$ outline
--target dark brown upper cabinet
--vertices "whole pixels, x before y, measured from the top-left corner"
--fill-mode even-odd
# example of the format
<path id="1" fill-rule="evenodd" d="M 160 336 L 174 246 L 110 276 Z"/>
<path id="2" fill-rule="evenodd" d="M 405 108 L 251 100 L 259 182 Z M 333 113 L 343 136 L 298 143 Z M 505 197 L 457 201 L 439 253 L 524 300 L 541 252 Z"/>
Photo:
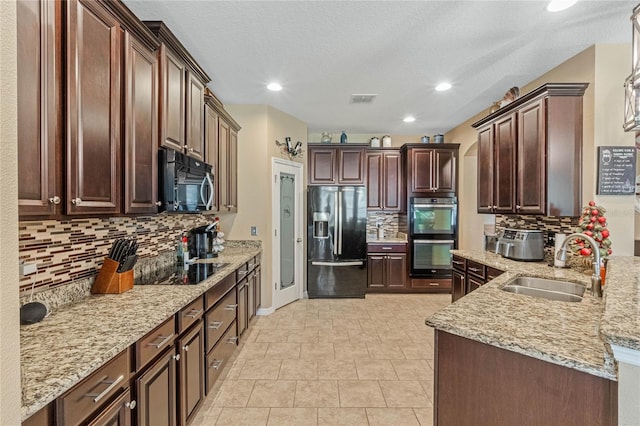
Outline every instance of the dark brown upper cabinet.
<path id="1" fill-rule="evenodd" d="M 212 80 L 162 21 L 145 21 L 145 25 L 157 36 L 161 43 L 161 47 L 159 51 L 160 71 L 160 111 L 159 116 L 160 126 L 159 145 L 180 151 L 191 157 L 204 161 L 206 157 L 205 148 L 205 141 L 204 94 L 206 84 Z"/>
<path id="2" fill-rule="evenodd" d="M 540 214 L 552 216 L 579 216 L 581 209 L 582 139 L 583 118 L 582 113 L 582 98 L 589 83 L 548 83 L 537 88 L 506 106 L 472 125 L 478 132 L 478 213 L 526 214 Z"/>
<path id="3" fill-rule="evenodd" d="M 157 175 L 158 93 L 158 64 L 156 52 L 126 32 L 125 37 L 125 143 L 124 169 L 125 173 L 125 213 L 129 214 L 140 213 L 156 213 L 158 208 L 157 199 Z"/>
<path id="4" fill-rule="evenodd" d="M 309 154 L 308 158 L 309 166 L 308 184 L 313 185 L 364 185 L 366 180 L 365 155 L 365 150 L 367 145 L 358 145 L 354 144 L 337 146 L 332 147 L 325 144 L 309 144 L 308 150 Z"/>
<path id="5" fill-rule="evenodd" d="M 60 105 L 61 75 L 61 25 L 62 3 L 43 0 L 17 2 L 17 67 L 18 75 L 17 84 L 18 106 L 18 201 L 20 217 L 58 215 L 61 211 L 64 196 L 62 182 L 62 142 L 61 138 L 62 112 Z"/>
<path id="6" fill-rule="evenodd" d="M 438 148 L 428 148 L 421 144 L 408 144 L 404 147 L 407 151 L 407 191 L 409 196 L 430 194 L 439 195 L 454 195 L 457 191 L 457 178 L 458 156 L 459 144 L 439 144 Z"/>
<path id="7" fill-rule="evenodd" d="M 218 182 L 220 178 L 219 173 L 218 161 L 219 157 L 219 144 L 218 140 L 219 122 L 219 116 L 213 107 L 207 103 L 205 106 L 205 142 L 206 162 L 213 166 L 214 181 Z M 214 195 L 212 203 L 212 211 L 219 211 L 219 195 L 219 183 L 214 185 Z"/>
<path id="8" fill-rule="evenodd" d="M 123 32 L 119 22 L 101 3 L 84 0 L 71 0 L 66 3 L 68 15 L 66 80 L 67 128 L 66 212 L 70 215 L 91 213 L 114 214 L 121 212 L 121 92 L 122 40 Z"/>
<path id="9" fill-rule="evenodd" d="M 367 150 L 366 155 L 367 199 L 367 210 L 402 211 L 402 192 L 404 179 L 402 169 L 402 156 L 400 150 Z"/>

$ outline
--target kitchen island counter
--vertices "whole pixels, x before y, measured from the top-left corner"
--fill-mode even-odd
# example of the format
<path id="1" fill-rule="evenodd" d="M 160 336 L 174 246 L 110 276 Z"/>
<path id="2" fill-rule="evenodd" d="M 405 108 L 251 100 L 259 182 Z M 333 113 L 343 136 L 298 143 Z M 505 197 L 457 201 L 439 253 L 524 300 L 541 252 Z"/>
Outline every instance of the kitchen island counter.
<path id="1" fill-rule="evenodd" d="M 261 251 L 260 247 L 227 248 L 218 258 L 219 263 L 229 263 L 208 279 L 196 285 L 136 285 L 126 293 L 109 295 L 94 295 L 58 309 L 39 323 L 20 327 L 22 403 L 21 414 L 24 420 L 61 395 L 101 366 L 151 331 L 157 326 L 215 285 Z"/>
<path id="2" fill-rule="evenodd" d="M 608 379 L 616 381 L 616 369 L 613 357 L 601 333 L 601 320 L 606 302 L 592 297 L 588 288 L 581 302 L 573 303 L 554 301 L 510 293 L 501 290 L 505 283 L 514 277 L 526 275 L 575 282 L 590 287 L 590 276 L 568 268 L 551 268 L 544 262 L 519 262 L 510 260 L 490 252 L 478 251 L 452 250 L 453 254 L 505 271 L 503 274 L 428 318 L 426 324 L 439 330 L 542 360 Z M 619 285 L 613 281 L 617 277 L 613 274 L 606 279 L 612 280 L 604 293 L 616 293 Z M 618 260 L 611 260 L 614 265 Z"/>

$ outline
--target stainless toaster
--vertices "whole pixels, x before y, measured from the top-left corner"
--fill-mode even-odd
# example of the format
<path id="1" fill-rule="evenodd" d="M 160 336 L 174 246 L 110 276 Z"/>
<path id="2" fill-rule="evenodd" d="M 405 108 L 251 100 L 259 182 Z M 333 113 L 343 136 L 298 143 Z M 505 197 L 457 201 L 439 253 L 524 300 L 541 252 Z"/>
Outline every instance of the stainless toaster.
<path id="1" fill-rule="evenodd" d="M 544 259 L 544 243 L 543 232 L 538 230 L 528 230 L 512 229 L 506 228 L 501 231 L 496 246 L 496 253 L 501 255 L 506 258 L 522 261 L 539 261 Z"/>

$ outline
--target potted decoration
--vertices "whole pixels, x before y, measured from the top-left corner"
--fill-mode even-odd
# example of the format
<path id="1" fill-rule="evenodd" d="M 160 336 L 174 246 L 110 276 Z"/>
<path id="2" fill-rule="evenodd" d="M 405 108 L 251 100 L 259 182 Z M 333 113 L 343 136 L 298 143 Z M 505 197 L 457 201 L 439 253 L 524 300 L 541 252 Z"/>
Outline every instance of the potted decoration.
<path id="1" fill-rule="evenodd" d="M 606 209 L 602 206 L 598 206 L 594 201 L 590 201 L 583 209 L 579 224 L 580 232 L 594 239 L 598 245 L 598 249 L 603 263 L 601 265 L 601 274 L 602 282 L 604 285 L 604 278 L 607 260 L 612 251 L 611 246 L 610 233 L 605 215 Z M 582 257 L 590 268 L 593 261 L 593 252 L 589 245 L 582 240 L 576 239 L 572 245 L 573 252 Z"/>

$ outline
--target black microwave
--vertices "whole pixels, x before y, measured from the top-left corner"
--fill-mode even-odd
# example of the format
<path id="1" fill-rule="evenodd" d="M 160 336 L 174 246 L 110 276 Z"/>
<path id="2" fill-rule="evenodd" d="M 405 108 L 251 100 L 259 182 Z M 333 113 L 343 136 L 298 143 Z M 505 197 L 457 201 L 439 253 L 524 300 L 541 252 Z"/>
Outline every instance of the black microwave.
<path id="1" fill-rule="evenodd" d="M 158 170 L 159 183 L 158 188 L 158 198 L 160 202 L 160 211 L 187 213 L 199 213 L 212 211 L 214 196 L 214 184 L 211 166 L 201 161 L 189 157 L 172 149 L 160 148 L 158 158 L 159 165 Z"/>

